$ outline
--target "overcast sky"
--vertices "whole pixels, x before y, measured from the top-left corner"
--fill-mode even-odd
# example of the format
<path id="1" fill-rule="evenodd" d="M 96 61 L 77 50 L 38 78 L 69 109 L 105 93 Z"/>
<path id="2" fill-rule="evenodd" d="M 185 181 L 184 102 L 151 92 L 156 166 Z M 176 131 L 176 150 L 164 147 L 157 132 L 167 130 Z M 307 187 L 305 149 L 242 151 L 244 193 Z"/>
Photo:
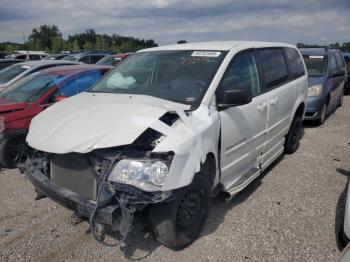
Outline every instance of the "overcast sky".
<path id="1" fill-rule="evenodd" d="M 14 41 L 23 42 L 23 35 L 27 38 L 32 29 L 42 24 L 56 24 L 66 38 L 69 34 L 77 33 L 93 27 L 97 33 L 116 34 L 154 40 L 161 45 L 174 43 L 178 40 L 184 39 L 190 42 L 218 40 L 261 40 L 290 42 L 294 44 L 298 42 L 327 44 L 336 41 L 341 42 L 350 41 L 350 0 L 284 0 L 277 1 L 271 0 L 156 0 L 32 0 L 0 0 L 0 42 L 7 41 Z"/>

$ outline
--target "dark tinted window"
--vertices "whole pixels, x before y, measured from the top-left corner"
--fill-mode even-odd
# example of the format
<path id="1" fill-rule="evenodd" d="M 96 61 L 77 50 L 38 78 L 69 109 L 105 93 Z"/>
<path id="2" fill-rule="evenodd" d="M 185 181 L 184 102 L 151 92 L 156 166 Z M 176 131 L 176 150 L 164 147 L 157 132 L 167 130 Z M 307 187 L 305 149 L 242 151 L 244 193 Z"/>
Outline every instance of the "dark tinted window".
<path id="1" fill-rule="evenodd" d="M 268 90 L 278 86 L 286 82 L 288 78 L 288 73 L 287 68 L 282 51 L 281 49 L 277 48 L 271 49 L 264 49 L 258 50 L 259 56 L 261 63 L 266 84 L 266 89 Z"/>
<path id="2" fill-rule="evenodd" d="M 22 59 L 26 60 L 27 58 L 27 56 L 25 55 L 21 55 L 14 57 L 17 59 Z"/>
<path id="3" fill-rule="evenodd" d="M 96 63 L 104 57 L 106 56 L 101 55 L 97 55 L 95 56 L 91 56 L 90 58 L 90 62 L 91 64 L 95 64 Z"/>
<path id="4" fill-rule="evenodd" d="M 79 61 L 87 64 L 90 64 L 90 56 L 86 56 L 82 57 Z"/>
<path id="5" fill-rule="evenodd" d="M 342 58 L 339 52 L 337 52 L 335 53 L 336 63 L 338 68 L 343 68 L 345 66 Z"/>
<path id="6" fill-rule="evenodd" d="M 41 60 L 41 57 L 38 55 L 29 55 L 29 59 L 32 60 Z"/>
<path id="7" fill-rule="evenodd" d="M 285 52 L 287 59 L 289 67 L 290 72 L 290 77 L 293 79 L 305 74 L 304 66 L 302 60 L 302 59 L 299 53 L 296 49 L 292 48 L 285 48 Z"/>
<path id="8" fill-rule="evenodd" d="M 239 54 L 234 57 L 232 62 L 227 69 L 221 83 L 220 88 L 221 89 L 227 90 L 239 88 L 250 88 L 254 97 L 260 93 L 260 89 L 259 82 L 256 65 L 254 60 L 253 53 L 249 51 Z"/>

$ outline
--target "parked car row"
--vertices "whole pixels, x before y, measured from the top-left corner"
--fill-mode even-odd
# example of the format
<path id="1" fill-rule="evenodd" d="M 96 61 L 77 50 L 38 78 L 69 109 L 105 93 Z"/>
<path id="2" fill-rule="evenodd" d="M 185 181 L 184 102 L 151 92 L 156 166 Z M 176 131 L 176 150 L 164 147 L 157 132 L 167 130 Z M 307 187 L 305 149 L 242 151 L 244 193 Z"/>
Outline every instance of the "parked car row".
<path id="1" fill-rule="evenodd" d="M 6 53 L 0 53 L 0 61 L 5 58 L 9 60 L 15 59 L 20 60 L 24 60 L 29 61 L 46 59 L 44 60 L 66 60 L 80 62 L 87 64 L 95 64 L 99 62 L 99 64 L 107 65 L 111 65 L 113 66 L 130 55 L 132 53 L 121 54 L 123 53 L 114 54 L 109 51 L 80 51 L 68 53 L 54 54 L 49 55 L 43 52 L 25 51 L 19 51 L 19 53 L 8 54 Z"/>
<path id="2" fill-rule="evenodd" d="M 347 75 L 344 58 L 339 51 L 324 49 L 312 50 L 306 49 L 298 50 L 295 46 L 281 43 L 229 41 L 225 42 L 195 43 L 158 47 L 139 51 L 105 74 L 112 67 L 99 65 L 65 65 L 37 71 L 11 84 L 0 93 L 2 140 L 0 144 L 0 165 L 14 168 L 18 163 L 40 195 L 45 196 L 74 211 L 76 216 L 89 221 L 92 234 L 97 241 L 104 243 L 106 232 L 120 231 L 123 241 L 132 229 L 134 212 L 145 212 L 148 216 L 156 238 L 170 249 L 181 249 L 191 244 L 199 236 L 209 212 L 211 197 L 223 192 L 233 196 L 244 189 L 283 153 L 292 154 L 299 148 L 303 119 L 315 120 L 321 125 L 336 106 L 341 106 L 343 90 Z M 124 58 L 112 55 L 103 57 L 101 64 L 113 65 Z M 73 64 L 88 54 L 70 55 Z"/>

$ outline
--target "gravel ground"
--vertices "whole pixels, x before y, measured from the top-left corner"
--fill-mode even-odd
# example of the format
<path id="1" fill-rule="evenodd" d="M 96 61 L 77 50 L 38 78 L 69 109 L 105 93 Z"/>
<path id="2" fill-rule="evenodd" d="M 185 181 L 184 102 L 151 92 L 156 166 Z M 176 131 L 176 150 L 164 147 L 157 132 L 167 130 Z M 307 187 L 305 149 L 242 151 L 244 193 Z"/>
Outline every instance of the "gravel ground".
<path id="1" fill-rule="evenodd" d="M 194 244 L 182 251 L 174 252 L 158 244 L 145 224 L 138 222 L 124 247 L 108 248 L 96 243 L 88 232 L 88 223 L 82 223 L 75 226 L 70 223 L 71 212 L 47 199 L 34 201 L 35 194 L 31 185 L 17 170 L 8 170 L 0 172 L 0 261 L 42 261 L 53 260 L 84 261 L 88 260 L 101 261 L 143 260 L 154 261 L 293 261 L 336 261 L 340 254 L 336 242 L 336 221 L 340 220 L 343 204 L 344 192 L 347 178 L 336 174 L 336 168 L 350 169 L 350 97 L 346 97 L 343 106 L 330 116 L 326 123 L 321 128 L 306 124 L 300 148 L 295 154 L 281 157 L 277 163 L 229 202 L 220 196 L 213 200 L 210 216 L 200 237 Z"/>

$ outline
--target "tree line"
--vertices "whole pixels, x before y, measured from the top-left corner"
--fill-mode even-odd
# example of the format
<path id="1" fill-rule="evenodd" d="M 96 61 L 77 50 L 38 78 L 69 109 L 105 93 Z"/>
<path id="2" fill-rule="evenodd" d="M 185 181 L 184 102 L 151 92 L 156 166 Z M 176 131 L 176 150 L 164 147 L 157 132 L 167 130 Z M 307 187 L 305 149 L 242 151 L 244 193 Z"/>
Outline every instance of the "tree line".
<path id="1" fill-rule="evenodd" d="M 8 51 L 10 52 L 20 50 L 39 51 L 45 51 L 51 53 L 59 53 L 63 51 L 95 50 L 100 50 L 111 51 L 117 53 L 135 52 L 136 51 L 145 48 L 154 47 L 158 46 L 153 39 L 146 40 L 130 37 L 121 36 L 117 34 L 108 35 L 106 34 L 97 34 L 94 29 L 89 29 L 82 33 L 77 33 L 73 35 L 69 35 L 67 39 L 64 39 L 59 29 L 56 25 L 42 25 L 37 28 L 32 29 L 32 31 L 27 40 L 24 44 L 8 42 L 0 43 L 0 51 Z"/>
<path id="2" fill-rule="evenodd" d="M 341 44 L 337 42 L 335 43 L 331 43 L 333 44 L 328 45 L 328 47 L 334 49 L 338 49 L 344 52 L 350 52 L 350 42 L 345 42 Z M 295 45 L 299 48 L 316 48 L 325 47 L 327 46 L 315 44 L 308 44 L 298 43 Z"/>
<path id="3" fill-rule="evenodd" d="M 63 51 L 94 50 L 106 50 L 118 53 L 134 52 L 141 49 L 158 46 L 153 39 L 145 40 L 132 37 L 127 37 L 116 34 L 109 35 L 96 33 L 94 29 L 89 29 L 82 33 L 77 33 L 73 35 L 69 35 L 67 39 L 64 39 L 59 29 L 56 25 L 42 25 L 37 28 L 32 29 L 32 31 L 27 40 L 24 44 L 8 42 L 0 43 L 0 51 L 8 51 L 10 52 L 19 50 L 40 51 L 45 51 L 51 53 L 59 53 Z M 336 42 L 328 45 L 331 48 L 339 49 L 345 52 L 350 52 L 350 42 L 346 42 L 341 44 Z M 297 43 L 297 48 L 324 47 L 317 44 L 311 44 Z M 188 41 L 179 39 L 178 44 L 185 43 Z"/>

